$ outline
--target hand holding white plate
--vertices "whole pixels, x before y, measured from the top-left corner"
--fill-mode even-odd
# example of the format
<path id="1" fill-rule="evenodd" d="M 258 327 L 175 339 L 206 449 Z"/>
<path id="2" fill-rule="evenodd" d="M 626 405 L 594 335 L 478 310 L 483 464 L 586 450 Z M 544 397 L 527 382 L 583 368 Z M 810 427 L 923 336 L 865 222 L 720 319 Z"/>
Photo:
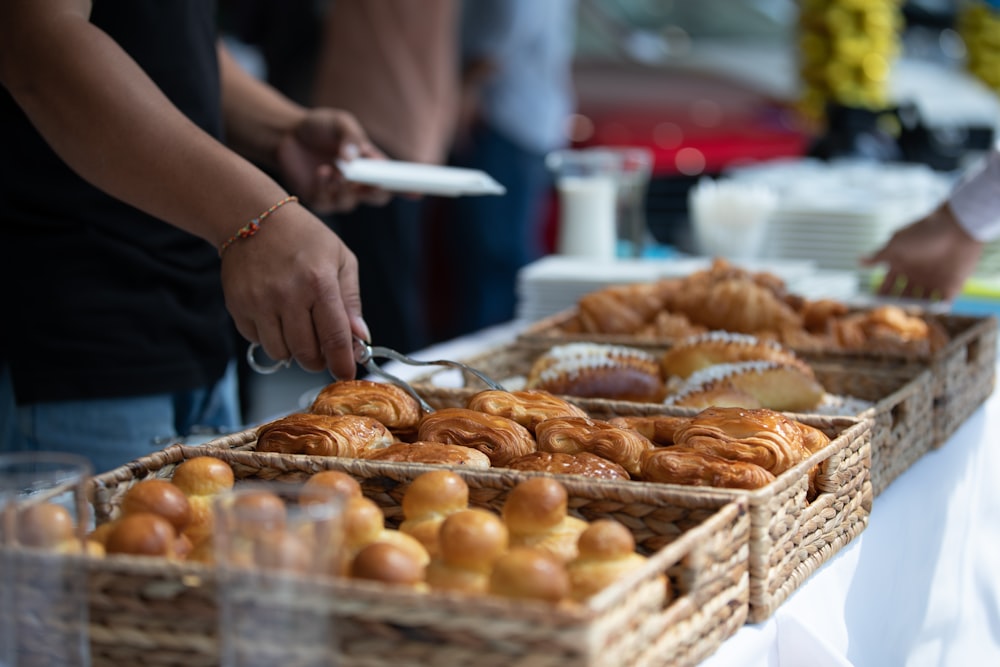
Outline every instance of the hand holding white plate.
<path id="1" fill-rule="evenodd" d="M 485 172 L 477 170 L 399 161 L 358 158 L 348 161 L 338 161 L 337 166 L 347 180 L 379 187 L 389 191 L 447 196 L 478 195 L 500 195 L 506 192 L 505 188 Z"/>

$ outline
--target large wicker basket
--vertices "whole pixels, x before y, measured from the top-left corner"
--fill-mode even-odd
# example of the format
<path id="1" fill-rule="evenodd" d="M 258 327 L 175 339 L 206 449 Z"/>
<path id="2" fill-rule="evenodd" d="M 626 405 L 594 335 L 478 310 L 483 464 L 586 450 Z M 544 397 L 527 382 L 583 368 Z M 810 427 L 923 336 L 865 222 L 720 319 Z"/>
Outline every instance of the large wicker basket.
<path id="1" fill-rule="evenodd" d="M 742 500 L 724 493 L 688 494 L 673 489 L 626 485 L 596 486 L 577 478 L 565 478 L 572 513 L 587 519 L 613 517 L 631 528 L 641 551 L 650 556 L 646 566 L 583 604 L 573 608 L 437 592 L 422 594 L 372 582 L 345 580 L 309 582 L 298 602 L 310 613 L 329 615 L 342 640 L 340 655 L 327 656 L 329 663 L 348 666 L 436 665 L 696 665 L 745 622 L 748 611 L 750 517 Z M 219 659 L 215 572 L 196 563 L 171 563 L 158 559 L 116 556 L 92 560 L 90 621 L 94 665 L 152 664 L 163 665 L 215 665 Z M 382 507 L 390 526 L 401 521 L 400 500 L 407 483 L 432 466 L 260 453 L 247 448 L 250 431 L 221 438 L 203 447 L 176 445 L 93 479 L 91 489 L 95 511 L 100 520 L 112 518 L 126 489 L 144 478 L 170 478 L 177 463 L 206 453 L 230 462 L 239 483 L 249 479 L 300 480 L 322 469 L 344 470 L 356 478 L 366 494 Z M 525 477 L 496 470 L 478 471 L 457 470 L 469 483 L 471 505 L 498 510 L 512 487 Z M 675 595 L 669 605 L 663 602 L 664 573 Z"/>
<path id="2" fill-rule="evenodd" d="M 716 488 L 711 492 L 734 501 L 744 499 L 751 518 L 750 563 L 750 609 L 748 617 L 751 622 L 764 621 L 813 572 L 834 553 L 860 533 L 867 524 L 872 502 L 872 488 L 870 480 L 872 418 L 866 415 L 837 417 L 810 415 L 796 416 L 804 422 L 821 429 L 832 438 L 830 445 L 787 471 L 766 487 L 750 492 Z M 694 414 L 693 410 L 673 410 L 657 405 L 595 400 L 582 405 L 593 417 L 605 419 L 621 415 L 648 414 Z M 705 489 L 634 481 L 615 482 L 586 480 L 585 487 L 617 493 L 638 489 L 652 497 L 666 489 L 680 496 L 698 497 Z M 437 389 L 422 387 L 421 394 L 435 408 L 463 405 L 471 389 Z M 252 433 L 245 433 L 219 445 L 252 448 Z M 807 498 L 811 472 L 818 465 L 819 472 L 814 481 L 819 495 L 810 502 Z"/>
<path id="3" fill-rule="evenodd" d="M 862 373 L 876 371 L 901 378 L 912 378 L 924 370 L 931 370 L 934 406 L 933 413 L 933 446 L 942 446 L 951 435 L 994 390 L 998 325 L 996 316 L 933 315 L 950 335 L 949 343 L 931 357 L 884 353 L 832 350 L 795 350 L 803 358 L 812 363 L 836 366 Z M 577 316 L 578 309 L 573 307 L 537 321 L 518 335 L 519 342 L 535 348 L 575 341 L 588 341 L 621 344 L 664 350 L 674 342 L 669 339 L 639 339 L 634 336 L 566 333 L 564 327 Z"/>

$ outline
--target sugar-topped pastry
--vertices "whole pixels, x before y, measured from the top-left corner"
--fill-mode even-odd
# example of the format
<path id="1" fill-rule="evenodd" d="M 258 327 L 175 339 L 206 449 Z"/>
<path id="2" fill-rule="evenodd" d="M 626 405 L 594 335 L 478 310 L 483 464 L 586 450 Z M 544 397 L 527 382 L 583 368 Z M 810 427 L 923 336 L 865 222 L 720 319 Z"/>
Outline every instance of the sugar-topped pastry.
<path id="1" fill-rule="evenodd" d="M 663 395 L 663 384 L 657 356 L 648 351 L 627 346 L 591 343 L 570 343 L 552 348 L 537 358 L 529 371 L 526 383 L 526 389 L 541 389 L 556 394 L 573 396 L 653 402 L 661 400 Z"/>
<path id="2" fill-rule="evenodd" d="M 825 393 L 824 389 L 811 373 L 805 371 L 799 366 L 770 361 L 750 361 L 727 364 L 719 364 L 702 369 L 691 375 L 680 389 L 665 398 L 664 403 L 670 406 L 704 408 L 715 406 L 758 408 L 788 411 L 804 411 L 812 409 L 820 403 Z"/>
<path id="3" fill-rule="evenodd" d="M 773 361 L 796 366 L 809 375 L 813 374 L 812 369 L 791 350 L 777 341 L 763 339 L 751 334 L 716 330 L 689 337 L 677 343 L 664 353 L 661 358 L 661 367 L 665 377 L 687 378 L 697 371 L 710 366 L 722 363 L 734 363 L 748 361 Z"/>

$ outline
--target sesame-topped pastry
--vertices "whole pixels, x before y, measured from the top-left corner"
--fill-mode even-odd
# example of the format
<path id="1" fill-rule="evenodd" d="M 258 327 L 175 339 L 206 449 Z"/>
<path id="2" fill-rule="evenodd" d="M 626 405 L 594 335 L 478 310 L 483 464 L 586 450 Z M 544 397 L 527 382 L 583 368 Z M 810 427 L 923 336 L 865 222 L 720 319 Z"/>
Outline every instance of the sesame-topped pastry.
<path id="1" fill-rule="evenodd" d="M 715 330 L 706 333 L 688 337 L 674 345 L 661 356 L 661 367 L 665 378 L 673 377 L 687 378 L 695 372 L 704 368 L 721 363 L 734 363 L 748 361 L 773 361 L 798 366 L 804 372 L 812 376 L 812 369 L 791 350 L 775 340 L 765 340 L 751 334 Z"/>
<path id="2" fill-rule="evenodd" d="M 571 343 L 554 347 L 537 358 L 528 373 L 525 388 L 544 390 L 554 394 L 585 397 L 654 402 L 662 399 L 664 390 L 657 356 L 644 350 L 627 346 L 591 343 Z"/>
<path id="3" fill-rule="evenodd" d="M 788 411 L 806 411 L 816 407 L 824 397 L 825 391 L 812 374 L 799 366 L 771 361 L 751 361 L 727 364 L 717 364 L 693 373 L 680 389 L 665 399 L 664 403 L 671 406 L 703 408 L 714 406 L 761 408 Z"/>

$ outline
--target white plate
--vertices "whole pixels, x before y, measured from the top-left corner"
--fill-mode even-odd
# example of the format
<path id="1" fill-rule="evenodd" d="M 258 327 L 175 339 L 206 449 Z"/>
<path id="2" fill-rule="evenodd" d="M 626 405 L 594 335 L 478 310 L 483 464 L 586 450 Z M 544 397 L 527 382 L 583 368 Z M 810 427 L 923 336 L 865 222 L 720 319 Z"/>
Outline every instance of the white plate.
<path id="1" fill-rule="evenodd" d="M 337 165 L 347 180 L 376 186 L 395 192 L 449 196 L 474 195 L 499 195 L 505 193 L 505 188 L 484 171 L 408 162 L 357 158 L 350 161 L 338 161 Z"/>

